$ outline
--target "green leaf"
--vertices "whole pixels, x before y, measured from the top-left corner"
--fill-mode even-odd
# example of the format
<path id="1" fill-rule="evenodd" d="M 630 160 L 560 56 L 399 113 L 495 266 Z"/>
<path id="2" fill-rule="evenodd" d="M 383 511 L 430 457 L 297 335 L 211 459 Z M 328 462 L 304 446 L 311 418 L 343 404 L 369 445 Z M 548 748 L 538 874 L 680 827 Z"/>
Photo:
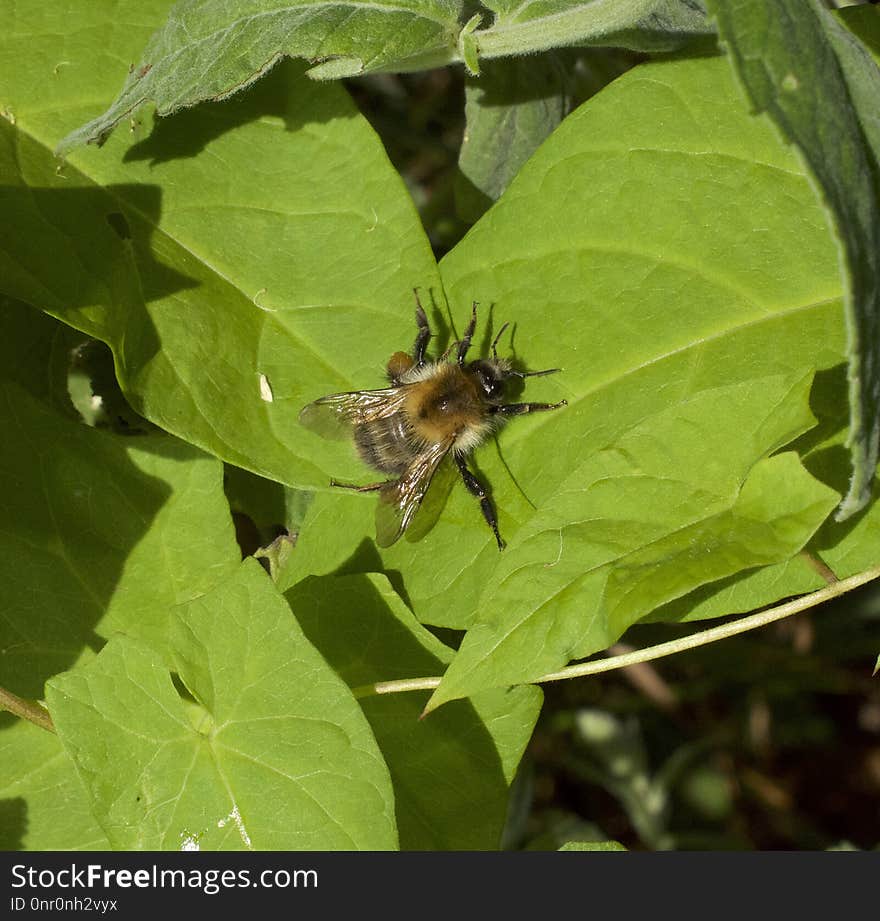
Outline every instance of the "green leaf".
<path id="1" fill-rule="evenodd" d="M 840 579 L 876 566 L 878 558 L 877 548 L 880 544 L 880 506 L 875 500 L 862 514 L 845 522 L 838 522 L 828 517 L 808 546 L 808 551 L 780 564 L 742 573 L 701 588 L 657 609 L 648 619 L 660 621 L 690 621 L 753 610 L 770 604 L 782 598 L 816 590 L 825 586 L 828 568 Z M 845 448 L 849 418 L 848 413 L 846 367 L 841 364 L 816 376 L 810 395 L 811 409 L 822 423 L 794 443 L 810 473 L 843 495 L 847 491 L 849 480 L 848 452 Z M 874 499 L 880 494 L 880 483 L 874 481 Z"/>
<path id="2" fill-rule="evenodd" d="M 492 27 L 477 34 L 480 55 L 485 58 L 525 53 L 572 45 L 602 45 L 620 47 L 641 51 L 666 51 L 675 49 L 695 37 L 711 34 L 712 29 L 706 18 L 702 4 L 692 0 L 570 0 L 481 0 L 482 5 L 497 13 Z"/>
<path id="3" fill-rule="evenodd" d="M 200 595 L 237 566 L 240 559 L 222 489 L 222 464 L 195 449 L 163 435 L 129 439 L 104 433 L 68 419 L 32 398 L 16 383 L 0 380 L 0 478 L 6 486 L 0 508 L 0 606 L 6 614 L 0 623 L 0 648 L 6 649 L 3 684 L 24 697 L 42 697 L 44 679 L 91 655 L 97 639 L 121 630 L 164 646 L 171 606 Z"/>
<path id="4" fill-rule="evenodd" d="M 791 383 L 777 376 L 701 391 L 655 414 L 588 459 L 566 479 L 559 491 L 515 538 L 484 591 L 480 621 L 471 629 L 427 708 L 481 689 L 532 680 L 606 647 L 648 612 L 696 587 L 746 569 L 787 559 L 802 547 L 838 501 L 838 494 L 809 476 L 792 451 L 767 457 L 813 423 L 807 402 L 809 380 Z M 730 432 L 739 433 L 732 445 Z"/>
<path id="5" fill-rule="evenodd" d="M 129 637 L 113 638 L 93 662 L 51 680 L 47 697 L 58 732 L 89 792 L 94 810 L 114 848 L 171 849 L 197 845 L 202 849 L 384 849 L 396 847 L 392 794 L 387 771 L 368 726 L 351 694 L 302 634 L 284 602 L 256 561 L 246 561 L 231 580 L 179 612 L 174 645 L 178 674 L 198 703 L 186 706 L 156 652 Z"/>
<path id="6" fill-rule="evenodd" d="M 841 269 L 845 279 L 845 305 L 848 333 L 851 426 L 849 443 L 854 471 L 848 492 L 837 513 L 838 520 L 846 520 L 869 502 L 880 446 L 880 212 L 880 119 L 877 114 L 877 100 L 880 96 L 880 71 L 865 47 L 816 0 L 786 0 L 772 5 L 754 0 L 710 0 L 709 8 L 717 20 L 720 35 L 739 79 L 758 110 L 766 111 L 786 136 L 798 146 L 820 185 L 839 241 Z"/>
<path id="7" fill-rule="evenodd" d="M 0 118 L 0 291 L 44 309 L 112 346 L 119 380 L 134 408 L 161 427 L 238 466 L 289 485 L 327 488 L 328 473 L 350 481 L 360 468 L 354 457 L 304 430 L 297 422 L 302 405 L 328 392 L 381 385 L 383 366 L 399 342 L 412 342 L 413 286 L 432 289 L 442 305 L 436 264 L 409 195 L 372 130 L 340 86 L 316 84 L 302 75 L 300 65 L 282 64 L 250 91 L 223 103 L 194 108 L 153 126 L 135 121 L 101 150 L 79 150 L 60 171 L 51 151 L 61 135 L 81 119 L 83 108 L 106 96 L 110 75 L 124 71 L 148 28 L 159 24 L 165 6 L 124 0 L 115 8 L 113 41 L 108 41 L 106 16 L 85 11 L 71 43 L 63 9 L 17 6 L 0 36 L 0 110 L 8 110 L 15 123 Z"/>
<path id="8" fill-rule="evenodd" d="M 847 27 L 868 48 L 876 62 L 880 57 L 880 10 L 874 9 L 868 6 L 854 6 L 841 9 L 837 12 L 837 16 Z"/>
<path id="9" fill-rule="evenodd" d="M 444 849 L 498 849 L 505 820 L 509 787 L 540 710 L 542 695 L 537 688 L 519 688 L 476 695 L 471 702 L 457 702 L 430 719 L 418 721 L 428 692 L 364 696 L 359 700 L 391 773 L 402 850 Z M 366 575 L 306 579 L 286 595 L 306 635 L 349 686 L 356 688 L 384 680 L 440 674 L 452 659 L 452 652 L 419 624 L 382 575 Z"/>
<path id="10" fill-rule="evenodd" d="M 90 812 L 88 798 L 70 758 L 56 735 L 25 721 L 19 720 L 0 729 L 0 847 L 4 850 L 104 850 L 109 848 L 109 842 Z"/>
<path id="11" fill-rule="evenodd" d="M 290 56 L 326 63 L 315 69 L 315 77 L 335 78 L 382 69 L 410 69 L 445 62 L 457 39 L 460 0 L 371 0 L 293 0 L 282 5 L 264 0 L 180 0 L 170 11 L 166 22 L 156 31 L 133 65 L 119 95 L 106 112 L 67 136 L 58 147 L 65 151 L 79 144 L 102 141 L 121 120 L 132 115 L 146 102 L 154 102 L 161 116 L 202 101 L 223 99 L 245 88 L 265 74 L 283 57 Z"/>
<path id="12" fill-rule="evenodd" d="M 492 62 L 484 65 L 478 78 L 468 78 L 465 88 L 465 116 L 467 125 L 459 156 L 459 167 L 473 197 L 475 193 L 479 196 L 476 203 L 467 198 L 465 188 L 457 188 L 456 195 L 458 209 L 464 218 L 473 221 L 486 209 L 479 204 L 498 199 L 524 163 L 559 124 L 564 116 L 567 102 L 564 90 L 565 75 L 560 62 L 552 55 Z"/>
<path id="13" fill-rule="evenodd" d="M 82 334 L 25 304 L 0 296 L 0 376 L 17 382 L 32 396 L 71 419 L 79 418 L 70 399 L 68 384 L 72 351 L 87 338 Z"/>
<path id="14" fill-rule="evenodd" d="M 836 388 L 845 360 L 845 336 L 836 253 L 821 206 L 795 153 L 782 145 L 767 119 L 750 116 L 723 58 L 704 58 L 643 64 L 620 77 L 568 117 L 522 169 L 503 196 L 441 264 L 445 289 L 460 333 L 472 298 L 481 304 L 475 347 L 484 351 L 504 320 L 515 324 L 498 346 L 527 368 L 563 367 L 563 373 L 526 382 L 522 399 L 570 401 L 563 410 L 512 420 L 496 439 L 475 452 L 472 465 L 491 488 L 503 536 L 510 542 L 585 458 L 611 444 L 644 419 L 699 392 L 780 374 L 796 379 L 820 370 L 813 393 L 826 447 L 817 443 L 816 472 L 837 489 L 847 465 L 832 442 L 841 429 Z M 387 571 L 420 622 L 465 629 L 479 616 L 481 592 L 502 560 L 473 498 L 457 483 L 434 529 L 420 543 L 401 542 L 379 553 L 372 542 L 375 498 L 341 491 L 316 497 L 301 529 L 292 578 L 329 572 Z M 851 522 L 822 538 L 821 557 L 835 552 L 847 575 Z M 736 450 L 741 433 L 730 426 L 721 456 Z M 774 582 L 775 599 L 790 594 L 785 579 Z M 811 588 L 823 581 L 803 563 Z M 857 525 L 874 520 L 870 509 Z"/>

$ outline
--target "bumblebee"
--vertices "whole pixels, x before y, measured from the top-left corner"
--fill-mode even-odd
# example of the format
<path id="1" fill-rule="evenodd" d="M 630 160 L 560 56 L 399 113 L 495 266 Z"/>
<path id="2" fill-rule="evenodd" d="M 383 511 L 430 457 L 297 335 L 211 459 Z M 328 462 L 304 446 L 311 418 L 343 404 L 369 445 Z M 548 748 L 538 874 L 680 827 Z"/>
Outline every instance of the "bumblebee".
<path id="1" fill-rule="evenodd" d="M 415 289 L 417 334 L 412 353 L 395 352 L 387 364 L 388 388 L 331 394 L 308 404 L 299 415 L 301 424 L 326 437 L 352 435 L 361 458 L 372 467 L 391 476 L 386 480 L 361 486 L 330 481 L 333 486 L 380 494 L 376 515 L 377 545 L 391 546 L 409 527 L 443 458 L 450 452 L 466 488 L 479 501 L 482 514 L 494 534 L 499 550 L 504 548 L 492 502 L 478 478 L 467 468 L 466 457 L 510 417 L 565 407 L 565 399 L 557 403 L 504 402 L 506 386 L 511 379 L 544 376 L 561 370 L 523 371 L 513 368 L 509 360 L 497 356 L 497 343 L 509 324 L 504 324 L 491 346 L 492 358 L 466 361 L 477 322 L 477 302 L 473 303 L 470 319 L 463 337 L 434 362 L 425 357 L 432 333 Z M 455 358 L 447 360 L 454 349 Z"/>

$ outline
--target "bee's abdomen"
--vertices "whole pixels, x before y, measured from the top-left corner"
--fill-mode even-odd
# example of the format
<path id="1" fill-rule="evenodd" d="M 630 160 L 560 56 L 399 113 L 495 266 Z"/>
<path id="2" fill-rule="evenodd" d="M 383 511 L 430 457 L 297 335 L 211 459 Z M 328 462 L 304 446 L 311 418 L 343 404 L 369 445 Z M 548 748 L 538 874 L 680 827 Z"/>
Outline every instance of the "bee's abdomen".
<path id="1" fill-rule="evenodd" d="M 407 469 L 412 459 L 413 452 L 411 446 L 412 436 L 408 430 L 405 416 L 401 412 L 386 418 L 365 423 L 356 427 L 354 435 L 356 445 L 360 455 L 365 462 L 376 469 L 384 472 L 397 474 L 402 473 Z"/>

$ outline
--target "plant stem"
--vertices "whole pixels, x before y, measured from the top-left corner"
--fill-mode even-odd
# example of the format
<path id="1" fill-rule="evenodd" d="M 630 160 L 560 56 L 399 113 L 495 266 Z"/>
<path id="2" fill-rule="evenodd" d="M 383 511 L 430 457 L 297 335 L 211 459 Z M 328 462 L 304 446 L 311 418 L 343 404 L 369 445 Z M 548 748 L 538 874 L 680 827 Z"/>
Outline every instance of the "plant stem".
<path id="1" fill-rule="evenodd" d="M 47 731 L 54 732 L 54 726 L 50 715 L 47 710 L 34 701 L 23 699 L 0 686 L 0 709 L 5 709 L 17 716 L 34 723 Z"/>
<path id="2" fill-rule="evenodd" d="M 880 577 L 880 567 L 876 567 L 847 579 L 835 582 L 817 591 L 754 614 L 672 641 L 603 660 L 587 662 L 565 668 L 537 679 L 541 683 L 589 675 L 660 658 L 707 644 L 758 628 L 801 612 L 843 594 Z"/>
<path id="3" fill-rule="evenodd" d="M 441 679 L 436 677 L 395 680 L 379 682 L 354 688 L 352 692 L 355 698 L 359 698 L 384 694 L 423 690 L 434 690 L 439 684 Z"/>
<path id="4" fill-rule="evenodd" d="M 836 581 L 819 590 L 754 614 L 685 637 L 632 652 L 570 666 L 542 676 L 529 683 L 543 683 L 574 678 L 609 671 L 660 658 L 704 645 L 758 628 L 801 612 L 846 593 L 880 577 L 880 565 L 844 580 Z M 379 682 L 354 688 L 353 693 L 356 698 L 385 694 L 434 689 L 440 684 L 440 676 Z"/>

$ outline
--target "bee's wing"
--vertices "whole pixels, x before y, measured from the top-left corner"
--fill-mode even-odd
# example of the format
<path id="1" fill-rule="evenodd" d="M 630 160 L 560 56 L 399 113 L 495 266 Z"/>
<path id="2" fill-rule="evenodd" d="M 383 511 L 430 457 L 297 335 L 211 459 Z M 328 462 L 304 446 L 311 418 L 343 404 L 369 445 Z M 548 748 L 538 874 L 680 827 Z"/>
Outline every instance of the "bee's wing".
<path id="1" fill-rule="evenodd" d="M 381 488 L 376 514 L 376 542 L 381 547 L 387 547 L 394 543 L 404 532 L 414 517 L 430 484 L 436 469 L 452 446 L 454 438 L 448 438 L 441 442 L 426 446 L 397 480 L 388 483 Z"/>
<path id="2" fill-rule="evenodd" d="M 307 405 L 301 412 L 299 418 L 300 424 L 326 438 L 337 439 L 349 436 L 353 426 L 389 417 L 400 411 L 406 398 L 406 387 L 397 387 L 382 389 L 339 393 L 323 397 Z"/>

